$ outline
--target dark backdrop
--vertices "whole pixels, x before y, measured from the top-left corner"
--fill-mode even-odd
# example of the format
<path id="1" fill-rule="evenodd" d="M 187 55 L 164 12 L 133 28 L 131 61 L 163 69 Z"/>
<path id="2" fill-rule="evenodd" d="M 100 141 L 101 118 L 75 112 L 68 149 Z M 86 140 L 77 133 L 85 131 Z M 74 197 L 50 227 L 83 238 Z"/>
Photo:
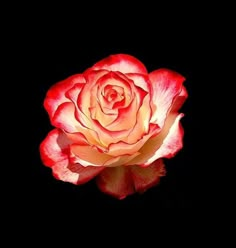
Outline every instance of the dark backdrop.
<path id="1" fill-rule="evenodd" d="M 45 206 L 70 206 L 74 209 L 88 209 L 92 208 L 101 209 L 105 208 L 114 209 L 123 209 L 178 208 L 191 208 L 198 204 L 205 204 L 198 200 L 201 186 L 198 180 L 202 173 L 199 169 L 198 156 L 195 139 L 199 132 L 198 119 L 195 107 L 197 93 L 201 91 L 199 85 L 202 78 L 199 73 L 202 69 L 202 64 L 204 60 L 202 47 L 206 52 L 208 44 L 204 43 L 196 26 L 189 27 L 185 21 L 163 25 L 153 19 L 150 24 L 140 24 L 133 21 L 118 25 L 115 27 L 97 28 L 94 21 L 92 27 L 81 23 L 72 27 L 55 22 L 49 25 L 34 24 L 33 29 L 27 28 L 19 39 L 17 59 L 21 68 L 21 86 L 15 82 L 21 92 L 27 96 L 22 100 L 25 112 L 20 114 L 19 121 L 26 130 L 21 137 L 24 142 L 22 146 L 21 158 L 25 158 L 18 169 L 21 176 L 18 178 L 21 187 L 14 189 L 14 193 L 26 201 L 28 207 Z M 51 169 L 44 166 L 40 159 L 38 147 L 49 131 L 54 128 L 50 125 L 48 116 L 43 107 L 43 101 L 46 93 L 50 86 L 63 79 L 73 74 L 82 72 L 96 62 L 111 54 L 126 53 L 134 56 L 144 63 L 149 71 L 163 67 L 175 70 L 186 77 L 185 85 L 189 96 L 181 110 L 186 116 L 181 120 L 185 131 L 184 140 L 184 147 L 174 158 L 165 160 L 167 175 L 161 179 L 160 184 L 141 195 L 137 194 L 130 196 L 120 201 L 100 192 L 94 181 L 78 186 L 56 180 L 51 173 Z"/>

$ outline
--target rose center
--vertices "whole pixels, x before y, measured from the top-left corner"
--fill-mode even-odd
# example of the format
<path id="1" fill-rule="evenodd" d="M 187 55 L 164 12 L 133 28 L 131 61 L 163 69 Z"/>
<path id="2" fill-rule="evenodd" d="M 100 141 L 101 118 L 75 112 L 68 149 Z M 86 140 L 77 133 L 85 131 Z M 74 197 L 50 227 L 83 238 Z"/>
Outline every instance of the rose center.
<path id="1" fill-rule="evenodd" d="M 124 98 L 124 94 L 123 89 L 121 91 L 120 87 L 116 89 L 117 88 L 112 86 L 108 85 L 110 86 L 105 87 L 104 92 L 104 96 L 107 100 L 109 102 L 115 102 L 120 101 Z"/>

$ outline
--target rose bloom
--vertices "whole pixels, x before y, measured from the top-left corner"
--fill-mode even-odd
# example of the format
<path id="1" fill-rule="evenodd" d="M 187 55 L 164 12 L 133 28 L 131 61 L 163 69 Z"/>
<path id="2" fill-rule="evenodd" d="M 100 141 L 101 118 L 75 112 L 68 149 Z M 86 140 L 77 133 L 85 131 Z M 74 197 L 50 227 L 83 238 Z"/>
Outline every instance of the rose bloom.
<path id="1" fill-rule="evenodd" d="M 60 180 L 78 185 L 83 184 L 96 177 L 96 181 L 100 190 L 117 198 L 121 199 L 136 192 L 143 192 L 159 183 L 160 177 L 165 175 L 165 170 L 163 158 L 172 158 L 182 147 L 183 131 L 180 120 L 184 115 L 178 111 L 188 96 L 183 83 L 185 78 L 178 73 L 168 69 L 157 69 L 150 73 L 140 61 L 132 56 L 124 54 L 117 54 L 108 57 L 100 61 L 82 73 L 74 75 L 52 86 L 47 93 L 44 102 L 44 106 L 49 115 L 51 124 L 55 127 L 40 144 L 40 152 L 43 163 L 52 169 L 54 177 Z"/>

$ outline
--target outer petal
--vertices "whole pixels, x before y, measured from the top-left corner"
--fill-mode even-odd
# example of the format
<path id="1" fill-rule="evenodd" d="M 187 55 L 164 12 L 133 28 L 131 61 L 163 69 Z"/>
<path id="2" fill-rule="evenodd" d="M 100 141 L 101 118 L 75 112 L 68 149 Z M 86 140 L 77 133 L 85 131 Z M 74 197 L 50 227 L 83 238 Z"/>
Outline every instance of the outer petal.
<path id="1" fill-rule="evenodd" d="M 40 152 L 41 158 L 43 162 L 45 165 L 50 167 L 54 165 L 57 162 L 64 160 L 68 158 L 70 141 L 68 140 L 66 136 L 62 131 L 58 129 L 53 129 L 55 130 L 50 131 L 47 136 L 42 142 L 40 145 Z"/>
<path id="2" fill-rule="evenodd" d="M 143 192 L 149 188 L 155 185 L 159 182 L 160 177 L 165 175 L 165 169 L 162 160 L 156 160 L 153 164 L 146 168 L 142 168 L 139 166 L 133 166 L 129 167 L 123 166 L 107 168 L 100 173 L 97 178 L 97 184 L 101 191 L 105 193 L 109 194 L 119 199 L 123 199 L 127 196 L 136 192 Z"/>
<path id="3" fill-rule="evenodd" d="M 175 99 L 172 106 L 171 111 L 172 112 L 176 112 L 180 109 L 187 98 L 188 96 L 188 94 L 185 87 L 183 85 L 180 93 Z"/>
<path id="4" fill-rule="evenodd" d="M 69 102 L 69 101 L 65 95 L 68 90 L 72 88 L 75 84 L 85 84 L 85 80 L 83 76 L 84 75 L 78 74 L 76 75 L 74 75 L 52 86 L 48 91 L 46 95 L 46 97 L 44 101 L 44 106 L 50 117 L 51 118 L 53 117 L 56 110 L 57 110 L 58 106 L 65 102 Z"/>
<path id="5" fill-rule="evenodd" d="M 69 164 L 68 159 L 55 163 L 55 165 L 51 167 L 53 175 L 56 179 L 61 180 L 65 182 L 69 182 L 75 184 L 77 184 L 79 179 L 79 174 L 77 173 L 75 173 L 68 169 Z"/>
<path id="6" fill-rule="evenodd" d="M 68 182 L 75 184 L 81 184 L 86 182 L 90 180 L 94 177 L 104 169 L 104 167 L 96 167 L 90 166 L 86 167 L 86 168 L 79 164 L 71 164 L 69 161 L 69 155 L 70 151 L 69 147 L 70 143 L 66 135 L 62 131 L 58 129 L 52 130 L 41 144 L 40 147 L 40 152 L 43 163 L 47 166 L 51 167 L 53 172 L 54 177 L 63 181 Z"/>
<path id="7" fill-rule="evenodd" d="M 133 180 L 128 167 L 120 166 L 116 167 L 107 168 L 101 172 L 97 178 L 97 184 L 101 191 L 105 193 L 109 194 L 119 199 L 122 199 L 129 195 L 134 193 L 135 191 L 133 184 Z"/>
<path id="8" fill-rule="evenodd" d="M 74 132 L 78 132 L 79 128 L 79 124 L 75 117 L 75 107 L 73 103 L 71 102 L 66 102 L 60 105 L 60 106 L 55 113 L 54 117 L 52 120 L 52 125 L 61 129 L 65 130 L 65 131 L 70 133 Z"/>
<path id="9" fill-rule="evenodd" d="M 113 71 L 118 71 L 124 73 L 136 73 L 147 74 L 147 71 L 144 65 L 139 60 L 132 56 L 124 54 L 117 54 L 115 55 L 111 55 L 108 57 L 100 61 L 94 65 L 89 69 L 87 70 L 98 70 L 103 69 Z"/>
<path id="10" fill-rule="evenodd" d="M 151 137 L 155 134 L 156 130 L 159 130 L 157 126 L 153 124 L 150 124 L 150 126 L 149 133 L 143 135 L 143 133 L 140 134 L 141 138 L 137 141 L 134 142 L 136 143 L 127 143 L 123 141 L 122 141 L 115 143 L 111 143 L 108 147 L 108 151 L 106 152 L 110 155 L 114 156 L 118 156 L 126 154 L 133 154 L 140 150 L 140 149 L 145 143 Z"/>
<path id="11" fill-rule="evenodd" d="M 127 165 L 132 165 L 136 164 L 144 166 L 148 166 L 150 164 L 154 161 L 160 158 L 171 158 L 183 147 L 182 140 L 184 132 L 181 125 L 180 120 L 183 116 L 182 112 L 177 117 L 176 114 L 169 115 L 169 116 L 163 129 L 158 135 L 148 140 L 144 145 L 139 151 L 141 154 L 129 162 Z"/>
<path id="12" fill-rule="evenodd" d="M 91 166 L 83 167 L 82 165 L 78 164 L 72 164 L 67 160 L 62 160 L 64 161 L 57 162 L 52 168 L 53 173 L 54 177 L 60 180 L 78 185 L 83 184 L 94 178 L 96 176 L 105 168 L 103 167 L 97 167 Z"/>
<path id="13" fill-rule="evenodd" d="M 102 167 L 89 166 L 85 167 L 79 164 L 69 164 L 68 167 L 70 171 L 79 175 L 79 176 L 78 180 L 76 184 L 78 185 L 83 184 L 89 181 L 99 174 L 100 172 L 104 170 L 105 167 L 100 166 Z"/>
<path id="14" fill-rule="evenodd" d="M 78 180 L 79 176 L 78 173 L 74 173 L 72 172 L 67 168 L 69 163 L 68 158 L 69 150 L 69 146 L 70 142 L 62 131 L 58 129 L 55 129 L 50 132 L 49 133 L 43 142 L 41 143 L 40 148 L 40 152 L 41 158 L 44 164 L 47 166 L 51 167 L 53 171 L 53 175 L 58 179 L 76 184 Z"/>
<path id="15" fill-rule="evenodd" d="M 162 160 L 163 159 L 159 159 L 155 161 L 152 164 L 145 168 L 143 168 L 139 166 L 130 166 L 131 173 L 133 180 L 134 186 L 136 191 L 141 192 L 143 192 L 159 183 L 160 179 L 161 176 L 165 176 L 166 172 L 164 164 Z"/>
<path id="16" fill-rule="evenodd" d="M 71 146 L 71 151 L 74 155 L 78 156 L 81 160 L 85 161 L 92 165 L 96 166 L 100 166 L 102 165 L 107 161 L 113 158 L 105 153 L 101 152 L 100 152 L 94 147 L 87 145 L 89 146 L 82 145 L 84 146 L 74 144 L 72 145 Z M 84 166 L 86 166 L 86 164 L 82 164 L 82 162 L 80 163 Z"/>
<path id="17" fill-rule="evenodd" d="M 149 77 L 152 84 L 153 90 L 152 102 L 151 105 L 153 113 L 151 120 L 152 123 L 156 123 L 157 124 L 161 127 L 163 127 L 165 120 L 169 110 L 171 107 L 174 100 L 180 93 L 182 89 L 182 85 L 185 79 L 184 77 L 176 72 L 166 69 L 159 69 L 149 74 Z"/>

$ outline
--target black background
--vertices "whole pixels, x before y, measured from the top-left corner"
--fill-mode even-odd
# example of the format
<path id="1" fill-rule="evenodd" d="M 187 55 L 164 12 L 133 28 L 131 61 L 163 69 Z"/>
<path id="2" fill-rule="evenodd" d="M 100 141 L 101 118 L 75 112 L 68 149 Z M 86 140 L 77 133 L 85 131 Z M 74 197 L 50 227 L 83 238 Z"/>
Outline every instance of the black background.
<path id="1" fill-rule="evenodd" d="M 202 170 L 199 170 L 199 151 L 196 144 L 196 138 L 200 133 L 199 120 L 195 103 L 197 98 L 199 99 L 201 90 L 200 83 L 203 79 L 205 64 L 209 56 L 210 44 L 204 37 L 198 24 L 185 22 L 188 18 L 187 13 L 182 13 L 182 20 L 175 21 L 157 20 L 155 14 L 144 21 L 139 14 L 132 16 L 126 15 L 125 21 L 119 23 L 117 15 L 113 16 L 111 12 L 106 18 L 101 19 L 97 17 L 89 22 L 75 18 L 70 25 L 58 19 L 52 19 L 50 23 L 42 23 L 40 18 L 30 26 L 24 25 L 18 29 L 17 62 L 21 68 L 20 72 L 21 84 L 15 81 L 15 91 L 21 92 L 21 96 L 26 95 L 22 101 L 25 110 L 20 113 L 20 126 L 27 131 L 21 132 L 23 144 L 20 148 L 23 161 L 17 169 L 19 177 L 17 178 L 18 186 L 14 189 L 14 193 L 17 197 L 21 197 L 22 201 L 27 208 L 35 209 L 39 206 L 43 209 L 53 208 L 57 206 L 66 206 L 73 209 L 88 211 L 92 209 L 133 209 L 192 208 L 198 205 L 205 205 L 202 196 Z M 174 158 L 165 160 L 167 175 L 161 179 L 160 184 L 141 195 L 137 194 L 132 195 L 123 200 L 118 200 L 99 191 L 93 180 L 84 185 L 78 186 L 56 180 L 51 173 L 51 169 L 44 166 L 40 159 L 39 152 L 39 145 L 53 127 L 50 124 L 48 116 L 43 107 L 43 101 L 46 93 L 50 86 L 61 80 L 76 73 L 81 73 L 86 69 L 105 57 L 117 53 L 126 53 L 134 56 L 144 63 L 149 72 L 162 67 L 168 68 L 178 72 L 186 77 L 185 86 L 190 95 L 180 111 L 186 114 L 182 121 L 185 132 L 184 139 L 184 147 Z M 116 19 L 116 23 L 108 21 Z"/>
<path id="2" fill-rule="evenodd" d="M 107 43 L 107 46 L 87 46 L 78 40 L 77 47 L 69 48 L 63 47 L 54 52 L 54 48 L 47 48 L 48 53 L 38 54 L 38 59 L 42 61 L 35 64 L 35 73 L 32 79 L 32 99 L 30 109 L 34 122 L 32 126 L 34 130 L 31 138 L 33 159 L 28 169 L 29 183 L 30 187 L 34 194 L 33 198 L 46 199 L 76 204 L 82 205 L 86 207 L 92 205 L 98 207 L 108 206 L 113 207 L 119 206 L 122 207 L 134 207 L 153 205 L 164 207 L 188 207 L 192 206 L 194 197 L 193 184 L 192 180 L 194 175 L 193 142 L 194 143 L 192 135 L 193 129 L 194 115 L 192 106 L 193 102 L 193 90 L 194 78 L 192 74 L 191 61 L 187 52 L 183 50 L 182 46 L 162 46 L 154 41 L 150 44 L 135 48 L 128 45 L 121 46 Z M 190 96 L 181 110 L 186 116 L 181 120 L 185 130 L 184 143 L 184 148 L 180 151 L 176 157 L 170 160 L 166 160 L 167 174 L 161 181 L 159 186 L 151 189 L 142 195 L 136 195 L 130 196 L 121 201 L 111 198 L 111 196 L 105 195 L 99 191 L 94 182 L 90 182 L 82 186 L 76 186 L 56 180 L 52 177 L 50 169 L 43 166 L 39 158 L 38 147 L 40 143 L 51 129 L 49 119 L 46 112 L 43 108 L 43 100 L 47 91 L 51 85 L 73 74 L 82 72 L 99 60 L 111 54 L 128 53 L 140 59 L 146 66 L 149 71 L 164 67 L 175 70 L 183 75 L 187 78 L 185 85 Z"/>

